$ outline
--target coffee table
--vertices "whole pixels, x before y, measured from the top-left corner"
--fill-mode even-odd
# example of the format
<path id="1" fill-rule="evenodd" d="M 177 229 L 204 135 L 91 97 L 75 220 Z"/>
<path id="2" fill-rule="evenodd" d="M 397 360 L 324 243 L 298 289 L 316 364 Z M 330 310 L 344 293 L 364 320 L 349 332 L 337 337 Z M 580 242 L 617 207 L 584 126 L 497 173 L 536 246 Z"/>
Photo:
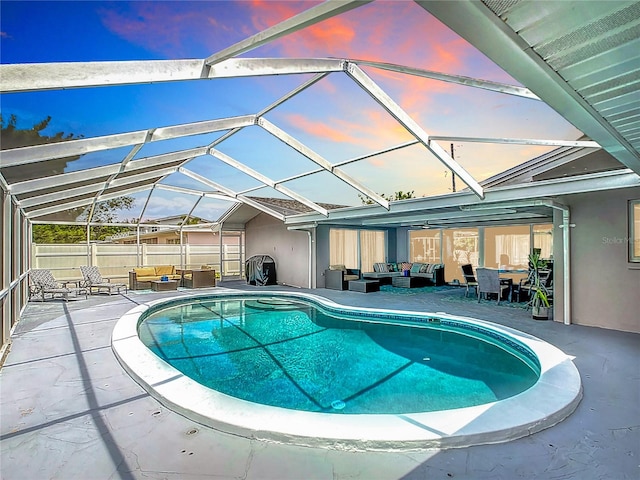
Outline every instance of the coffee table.
<path id="1" fill-rule="evenodd" d="M 362 293 L 368 293 L 372 292 L 379 291 L 380 285 L 378 280 L 353 280 L 348 282 L 348 291 L 354 291 Z"/>
<path id="2" fill-rule="evenodd" d="M 392 286 L 402 288 L 413 288 L 422 286 L 424 283 L 422 278 L 407 276 L 398 276 L 392 278 Z"/>
<path id="3" fill-rule="evenodd" d="M 165 291 L 177 290 L 178 281 L 174 280 L 169 280 L 167 281 L 151 281 L 151 287 L 152 291 L 160 292 Z"/>

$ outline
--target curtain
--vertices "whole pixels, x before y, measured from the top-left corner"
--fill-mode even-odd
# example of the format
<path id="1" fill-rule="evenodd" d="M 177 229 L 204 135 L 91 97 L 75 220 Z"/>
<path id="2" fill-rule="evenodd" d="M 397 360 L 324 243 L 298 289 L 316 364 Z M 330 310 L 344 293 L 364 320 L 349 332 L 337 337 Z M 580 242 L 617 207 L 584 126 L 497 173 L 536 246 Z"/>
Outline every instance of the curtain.
<path id="1" fill-rule="evenodd" d="M 373 264 L 379 262 L 385 262 L 385 233 L 382 231 L 378 231 L 360 230 L 360 267 L 363 272 L 373 272 Z"/>
<path id="2" fill-rule="evenodd" d="M 358 268 L 358 243 L 357 238 L 358 234 L 358 230 L 336 229 L 330 229 L 330 265 L 336 265 L 341 264 L 348 268 Z"/>

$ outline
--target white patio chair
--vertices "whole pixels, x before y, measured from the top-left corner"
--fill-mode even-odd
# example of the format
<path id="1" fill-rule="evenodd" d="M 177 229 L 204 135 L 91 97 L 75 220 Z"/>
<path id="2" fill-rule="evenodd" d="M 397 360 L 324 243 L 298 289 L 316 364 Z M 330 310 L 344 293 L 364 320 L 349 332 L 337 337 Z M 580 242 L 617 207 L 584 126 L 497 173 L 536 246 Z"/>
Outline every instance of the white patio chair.
<path id="1" fill-rule="evenodd" d="M 59 297 L 68 301 L 71 295 L 72 298 L 84 293 L 86 299 L 86 290 L 76 287 L 68 287 L 67 285 L 74 282 L 66 282 L 62 283 L 55 280 L 50 270 L 46 269 L 32 269 L 29 273 L 30 284 L 31 282 L 29 293 L 30 298 L 41 295 L 42 301 L 45 301 L 46 295 L 50 295 L 52 299 Z"/>
<path id="2" fill-rule="evenodd" d="M 109 279 L 103 279 L 97 266 L 81 266 L 80 268 L 84 279 L 83 282 L 83 286 L 88 289 L 90 294 L 97 293 L 104 291 L 111 295 L 113 292 L 120 293 L 122 289 L 127 294 L 127 284 L 111 283 Z"/>

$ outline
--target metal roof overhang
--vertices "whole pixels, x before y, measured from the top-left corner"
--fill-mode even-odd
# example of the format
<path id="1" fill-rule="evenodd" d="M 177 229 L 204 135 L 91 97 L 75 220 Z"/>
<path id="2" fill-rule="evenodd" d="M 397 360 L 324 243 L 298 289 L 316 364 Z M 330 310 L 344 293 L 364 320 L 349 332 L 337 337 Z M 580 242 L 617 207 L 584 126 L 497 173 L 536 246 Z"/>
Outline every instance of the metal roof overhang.
<path id="1" fill-rule="evenodd" d="M 551 221 L 553 208 L 559 196 L 595 191 L 635 187 L 640 187 L 640 176 L 628 169 L 602 173 L 588 174 L 577 177 L 540 181 L 531 184 L 500 187 L 485 190 L 485 199 L 481 200 L 471 192 L 461 192 L 434 197 L 405 200 L 400 202 L 391 202 L 389 211 L 378 206 L 370 205 L 334 210 L 326 217 L 314 214 L 303 214 L 287 217 L 285 223 L 291 228 L 306 228 L 324 224 L 328 225 L 359 226 L 373 228 L 400 227 L 454 227 L 532 223 L 545 223 Z"/>

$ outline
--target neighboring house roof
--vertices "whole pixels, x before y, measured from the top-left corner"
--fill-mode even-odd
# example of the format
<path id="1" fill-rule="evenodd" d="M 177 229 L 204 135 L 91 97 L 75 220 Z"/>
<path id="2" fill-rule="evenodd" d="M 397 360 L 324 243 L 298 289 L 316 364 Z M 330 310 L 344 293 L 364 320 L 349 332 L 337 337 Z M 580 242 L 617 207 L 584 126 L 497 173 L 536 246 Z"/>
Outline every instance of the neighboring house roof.
<path id="1" fill-rule="evenodd" d="M 180 225 L 184 220 L 187 214 L 179 214 L 181 215 L 176 215 L 159 218 L 146 222 L 147 223 L 153 223 L 165 225 Z M 211 221 L 198 217 L 200 219 L 200 223 L 211 223 Z"/>
<path id="2" fill-rule="evenodd" d="M 314 212 L 311 208 L 296 200 L 267 197 L 248 197 L 284 215 Z M 343 205 L 323 203 L 318 202 L 318 205 L 329 210 L 331 210 L 346 207 Z"/>

